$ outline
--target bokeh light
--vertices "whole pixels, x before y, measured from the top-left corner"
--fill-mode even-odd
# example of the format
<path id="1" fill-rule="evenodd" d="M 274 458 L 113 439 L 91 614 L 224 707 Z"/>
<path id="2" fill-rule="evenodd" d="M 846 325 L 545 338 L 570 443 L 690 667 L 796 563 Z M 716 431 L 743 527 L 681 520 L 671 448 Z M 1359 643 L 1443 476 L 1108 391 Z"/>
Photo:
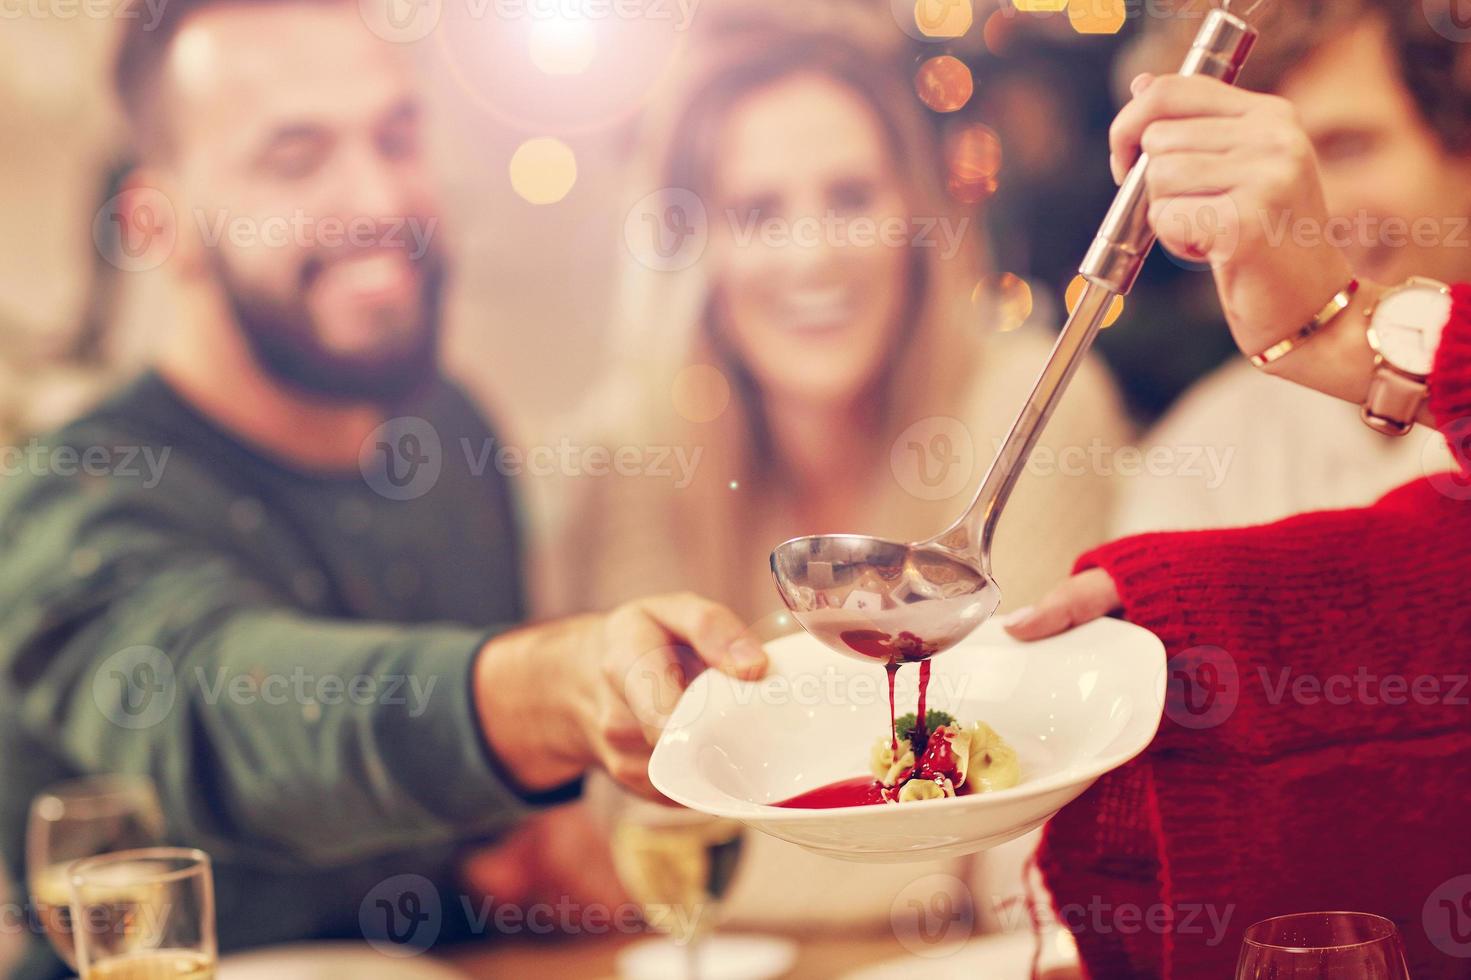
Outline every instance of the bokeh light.
<path id="1" fill-rule="evenodd" d="M 915 77 L 916 92 L 923 103 L 934 111 L 945 113 L 957 111 L 965 106 L 973 94 L 974 86 L 972 74 L 966 64 L 953 56 L 943 55 L 927 59 L 920 67 Z"/>
<path id="2" fill-rule="evenodd" d="M 999 57 L 1005 55 L 1016 33 L 1016 27 L 1021 21 L 1009 10 L 996 10 L 988 16 L 982 29 L 982 39 L 986 48 L 990 53 Z"/>
<path id="3" fill-rule="evenodd" d="M 1008 332 L 1018 329 L 1031 317 L 1034 304 L 1031 287 L 1023 278 L 1009 272 L 992 279 L 981 280 L 972 291 L 972 303 L 982 318 L 983 324 L 1000 332 Z"/>
<path id="4" fill-rule="evenodd" d="M 1011 0 L 1016 11 L 1031 13 L 1056 13 L 1068 8 L 1070 0 Z"/>
<path id="5" fill-rule="evenodd" d="M 596 33 L 591 22 L 578 18 L 556 17 L 539 19 L 532 23 L 529 33 L 529 54 L 533 64 L 548 75 L 575 75 L 586 71 L 591 64 L 596 52 Z"/>
<path id="6" fill-rule="evenodd" d="M 1127 19 L 1126 0 L 1069 0 L 1067 5 L 1069 21 L 1074 30 L 1081 34 L 1116 34 L 1122 29 Z"/>
<path id="7" fill-rule="evenodd" d="M 1070 315 L 1076 307 L 1088 284 L 1087 280 L 1080 274 L 1073 279 L 1065 293 L 1065 303 Z M 1125 304 L 1124 297 L 1116 295 L 1110 305 L 1101 326 L 1102 330 L 1114 325 L 1123 313 Z"/>
<path id="8" fill-rule="evenodd" d="M 971 0 L 917 0 L 914 10 L 915 23 L 921 34 L 929 38 L 943 39 L 963 37 L 973 24 L 973 12 Z"/>
<path id="9" fill-rule="evenodd" d="M 615 131 L 636 117 L 667 81 L 692 38 L 678 17 L 620 16 L 605 4 L 557 3 L 508 4 L 504 16 L 484 16 L 482 5 L 433 2 L 432 6 L 443 9 L 441 26 L 432 34 L 435 61 L 452 82 L 450 112 L 478 110 L 502 127 L 526 133 L 554 133 L 569 136 Z"/>
<path id="10" fill-rule="evenodd" d="M 953 131 L 946 137 L 947 190 L 956 201 L 968 204 L 982 203 L 995 193 L 1002 162 L 1002 149 L 999 137 L 991 128 L 979 123 L 970 123 Z"/>
<path id="11" fill-rule="evenodd" d="M 514 152 L 509 165 L 509 175 L 514 191 L 528 202 L 539 205 L 552 204 L 562 200 L 571 190 L 577 180 L 577 166 L 575 154 L 564 142 L 554 138 L 535 138 L 523 142 Z"/>
<path id="12" fill-rule="evenodd" d="M 720 417 L 729 406 L 731 390 L 728 380 L 719 368 L 708 364 L 693 364 L 684 368 L 675 376 L 671 396 L 676 412 L 687 421 L 698 424 L 710 422 Z"/>

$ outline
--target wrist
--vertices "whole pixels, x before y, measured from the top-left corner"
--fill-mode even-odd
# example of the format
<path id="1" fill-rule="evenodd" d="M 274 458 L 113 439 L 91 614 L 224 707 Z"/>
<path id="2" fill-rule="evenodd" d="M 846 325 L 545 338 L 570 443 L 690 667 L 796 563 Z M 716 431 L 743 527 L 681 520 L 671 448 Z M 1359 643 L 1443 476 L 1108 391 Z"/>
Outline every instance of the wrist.
<path id="1" fill-rule="evenodd" d="M 480 649 L 472 672 L 477 716 L 483 737 L 507 777 L 524 792 L 535 793 L 559 786 L 580 776 L 595 758 L 582 720 L 594 696 L 589 684 L 597 671 L 580 669 L 577 663 L 588 646 L 587 635 L 597 617 L 579 616 L 527 627 L 493 638 Z"/>
<path id="2" fill-rule="evenodd" d="M 1355 404 L 1363 404 L 1373 373 L 1374 355 L 1367 338 L 1367 312 L 1372 310 L 1387 288 L 1382 284 L 1361 280 L 1359 288 L 1346 309 L 1321 331 L 1298 349 L 1261 369 L 1266 373 L 1326 393 Z"/>

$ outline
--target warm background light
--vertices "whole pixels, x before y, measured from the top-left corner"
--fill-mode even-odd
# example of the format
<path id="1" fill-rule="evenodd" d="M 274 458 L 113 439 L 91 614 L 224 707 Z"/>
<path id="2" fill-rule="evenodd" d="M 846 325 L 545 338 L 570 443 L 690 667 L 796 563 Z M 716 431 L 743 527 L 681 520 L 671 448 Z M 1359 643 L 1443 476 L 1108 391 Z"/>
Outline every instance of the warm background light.
<path id="1" fill-rule="evenodd" d="M 1126 0 L 1069 0 L 1067 5 L 1069 20 L 1074 30 L 1081 34 L 1116 34 L 1122 29 L 1127 19 L 1126 8 Z"/>
<path id="2" fill-rule="evenodd" d="M 942 39 L 963 37 L 969 30 L 973 21 L 973 10 L 970 0 L 917 0 L 915 7 L 915 23 L 921 34 L 930 38 Z"/>
<path id="3" fill-rule="evenodd" d="M 679 415 L 688 421 L 697 424 L 710 422 L 720 417 L 729 405 L 731 391 L 729 383 L 721 370 L 709 364 L 693 364 L 682 369 L 676 376 L 671 394 L 674 406 Z"/>
<path id="4" fill-rule="evenodd" d="M 596 53 L 596 37 L 594 26 L 586 20 L 559 17 L 537 20 L 531 25 L 529 33 L 529 55 L 535 65 L 549 75 L 575 75 L 586 71 L 591 64 Z"/>
<path id="5" fill-rule="evenodd" d="M 951 132 L 946 139 L 947 189 L 955 200 L 968 204 L 980 204 L 996 192 L 1002 161 L 1002 150 L 999 137 L 991 128 L 979 123 L 971 123 Z"/>
<path id="6" fill-rule="evenodd" d="M 1072 280 L 1065 293 L 1065 304 L 1070 314 L 1075 309 L 1089 282 L 1081 275 L 1079 275 Z M 1123 312 L 1125 304 L 1124 297 L 1116 295 L 1111 303 L 1100 328 L 1106 329 L 1116 323 Z"/>
<path id="7" fill-rule="evenodd" d="M 512 185 L 517 194 L 530 203 L 540 205 L 556 203 L 569 193 L 577 179 L 577 166 L 574 152 L 562 141 L 552 138 L 537 138 L 523 142 L 514 153 L 509 163 L 509 174 Z"/>
<path id="8" fill-rule="evenodd" d="M 972 96 L 974 88 L 972 75 L 965 63 L 950 55 L 943 55 L 929 58 L 922 64 L 915 77 L 916 92 L 925 105 L 935 111 L 945 113 L 957 111 L 965 106 Z"/>
<path id="9" fill-rule="evenodd" d="M 995 278 L 983 280 L 977 284 L 972 293 L 972 303 L 981 317 L 983 326 L 1002 332 L 1007 332 L 1018 329 L 1029 319 L 1033 311 L 1034 303 L 1031 287 L 1023 278 L 1009 272 Z"/>
<path id="10" fill-rule="evenodd" d="M 982 39 L 985 47 L 992 55 L 1004 56 L 1013 38 L 1018 20 L 1011 11 L 996 10 L 986 18 L 982 31 Z"/>

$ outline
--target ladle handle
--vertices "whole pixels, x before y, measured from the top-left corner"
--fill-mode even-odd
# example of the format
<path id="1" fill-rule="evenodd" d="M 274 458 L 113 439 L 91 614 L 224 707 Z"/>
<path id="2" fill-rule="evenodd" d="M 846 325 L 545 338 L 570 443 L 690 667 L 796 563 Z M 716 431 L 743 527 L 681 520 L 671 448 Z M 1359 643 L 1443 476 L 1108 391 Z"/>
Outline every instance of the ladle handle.
<path id="1" fill-rule="evenodd" d="M 1055 407 L 1090 347 L 1115 298 L 1130 292 L 1156 237 L 1148 222 L 1147 154 L 1142 154 L 1120 188 L 1079 270 L 1088 285 L 1068 318 L 1034 388 L 966 512 L 952 526 L 931 541 L 967 559 L 991 575 L 991 546 L 999 516 Z M 1234 85 L 1258 34 L 1245 21 L 1221 9 L 1209 11 L 1180 70 L 1183 75 L 1207 75 Z"/>
<path id="2" fill-rule="evenodd" d="M 1148 221 L 1148 204 L 1145 177 L 1148 166 L 1148 155 L 1142 153 L 1124 181 L 1080 267 L 1081 274 L 1089 281 L 1120 295 L 1130 292 L 1156 239 Z M 1256 40 L 1257 33 L 1242 20 L 1220 9 L 1209 11 L 1179 72 L 1183 75 L 1204 75 L 1234 84 Z"/>

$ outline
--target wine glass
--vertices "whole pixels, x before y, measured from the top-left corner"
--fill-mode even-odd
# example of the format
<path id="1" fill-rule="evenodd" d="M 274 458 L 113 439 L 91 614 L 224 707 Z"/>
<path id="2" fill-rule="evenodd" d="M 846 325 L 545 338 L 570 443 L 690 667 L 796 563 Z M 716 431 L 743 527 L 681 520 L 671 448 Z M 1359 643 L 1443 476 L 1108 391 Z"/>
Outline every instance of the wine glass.
<path id="1" fill-rule="evenodd" d="M 217 957 L 212 867 L 206 852 L 187 848 L 147 848 L 102 855 L 76 862 L 68 870 L 77 957 L 81 980 L 214 980 Z"/>
<path id="2" fill-rule="evenodd" d="M 73 944 L 67 869 L 76 860 L 115 851 L 161 844 L 164 836 L 164 814 L 152 781 L 142 776 L 103 775 L 81 778 L 50 786 L 34 799 L 30 809 L 27 833 L 27 880 L 35 914 L 57 954 L 74 970 L 77 966 Z"/>
<path id="3" fill-rule="evenodd" d="M 733 880 L 742 848 L 744 828 L 740 823 L 641 799 L 609 786 L 600 805 L 611 828 L 611 845 L 615 869 L 630 897 L 641 906 L 646 924 L 670 938 L 658 941 L 668 959 L 678 958 L 677 964 L 666 961 L 660 974 L 698 980 L 702 948 L 718 922 L 719 904 Z"/>
<path id="4" fill-rule="evenodd" d="M 1236 971 L 1236 980 L 1410 980 L 1399 933 L 1392 921 L 1372 914 L 1348 912 L 1317 912 L 1280 916 L 1256 923 L 1246 930 Z"/>

